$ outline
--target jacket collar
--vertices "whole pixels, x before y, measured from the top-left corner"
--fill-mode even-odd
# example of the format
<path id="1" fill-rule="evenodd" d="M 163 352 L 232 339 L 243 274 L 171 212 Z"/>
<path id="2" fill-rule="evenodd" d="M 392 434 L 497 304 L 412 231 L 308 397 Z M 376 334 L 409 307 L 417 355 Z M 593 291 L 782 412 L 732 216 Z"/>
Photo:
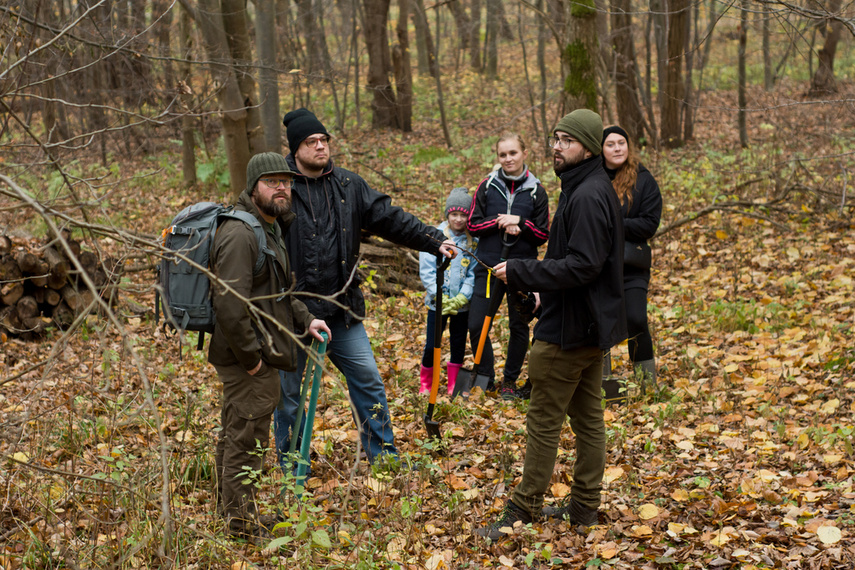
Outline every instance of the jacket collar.
<path id="1" fill-rule="evenodd" d="M 602 171 L 605 177 L 601 156 L 596 155 L 588 158 L 560 174 L 562 188 L 562 192 L 570 193 L 589 176 L 597 171 Z"/>

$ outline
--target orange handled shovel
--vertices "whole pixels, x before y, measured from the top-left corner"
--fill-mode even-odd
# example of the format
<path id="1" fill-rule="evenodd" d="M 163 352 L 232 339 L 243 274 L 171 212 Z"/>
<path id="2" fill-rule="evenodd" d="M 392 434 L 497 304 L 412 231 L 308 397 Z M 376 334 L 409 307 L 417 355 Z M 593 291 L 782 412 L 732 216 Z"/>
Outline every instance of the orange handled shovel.
<path id="1" fill-rule="evenodd" d="M 440 423 L 432 419 L 438 391 L 441 367 L 442 310 L 442 292 L 444 281 L 444 273 L 451 260 L 438 253 L 437 268 L 434 323 L 433 358 L 433 376 L 428 408 L 424 418 L 426 430 L 429 436 L 437 440 L 441 440 Z"/>

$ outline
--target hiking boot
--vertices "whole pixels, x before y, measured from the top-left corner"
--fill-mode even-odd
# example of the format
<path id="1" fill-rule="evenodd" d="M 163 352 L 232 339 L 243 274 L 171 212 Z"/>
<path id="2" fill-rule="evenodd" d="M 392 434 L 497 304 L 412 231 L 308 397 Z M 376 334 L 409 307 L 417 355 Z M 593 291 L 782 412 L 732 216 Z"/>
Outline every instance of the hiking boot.
<path id="1" fill-rule="evenodd" d="M 541 512 L 545 518 L 563 519 L 568 521 L 572 526 L 580 525 L 586 527 L 594 526 L 598 524 L 598 510 L 594 509 L 590 509 L 578 503 L 575 499 L 572 499 L 563 506 L 548 506 L 543 508 Z"/>
<path id="2" fill-rule="evenodd" d="M 517 391 L 515 383 L 507 382 L 503 382 L 500 389 L 499 393 L 502 400 L 509 401 L 513 400 L 518 399 Z"/>
<path id="3" fill-rule="evenodd" d="M 487 527 L 479 528 L 474 531 L 475 534 L 495 541 L 509 535 L 514 527 L 515 523 L 520 522 L 524 525 L 532 522 L 532 516 L 526 511 L 514 503 L 509 499 L 498 519 Z"/>
<path id="4" fill-rule="evenodd" d="M 271 541 L 273 537 L 267 528 L 259 524 L 254 524 L 250 525 L 245 525 L 241 528 L 231 528 L 228 530 L 230 538 L 244 540 L 256 546 L 265 546 Z"/>
<path id="5" fill-rule="evenodd" d="M 530 400 L 531 397 L 532 385 L 530 381 L 526 380 L 525 384 L 521 387 L 516 390 L 517 398 L 524 400 Z"/>

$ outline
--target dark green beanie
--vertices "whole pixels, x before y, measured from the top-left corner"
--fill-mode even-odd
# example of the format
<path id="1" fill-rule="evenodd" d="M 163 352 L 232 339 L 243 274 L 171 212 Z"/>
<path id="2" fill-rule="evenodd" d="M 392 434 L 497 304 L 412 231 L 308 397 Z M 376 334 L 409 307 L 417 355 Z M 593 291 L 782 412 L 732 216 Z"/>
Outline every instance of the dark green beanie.
<path id="1" fill-rule="evenodd" d="M 289 166 L 284 156 L 274 152 L 264 152 L 252 156 L 247 165 L 247 190 L 249 194 L 252 194 L 254 188 L 259 179 L 265 175 L 274 174 L 289 174 L 293 177 L 296 173 Z"/>
<path id="2" fill-rule="evenodd" d="M 553 132 L 562 131 L 571 135 L 581 142 L 584 147 L 595 155 L 600 155 L 602 151 L 602 146 L 603 124 L 600 115 L 587 109 L 578 109 L 561 118 L 556 125 Z"/>

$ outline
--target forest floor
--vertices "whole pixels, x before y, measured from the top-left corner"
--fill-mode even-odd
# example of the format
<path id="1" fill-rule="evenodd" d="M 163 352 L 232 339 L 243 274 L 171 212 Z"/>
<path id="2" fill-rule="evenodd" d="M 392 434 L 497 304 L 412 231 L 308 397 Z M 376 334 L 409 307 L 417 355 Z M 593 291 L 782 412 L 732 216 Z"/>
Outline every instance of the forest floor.
<path id="1" fill-rule="evenodd" d="M 769 94 L 754 91 L 750 133 L 752 147 L 740 150 L 735 125 L 721 119 L 735 107 L 733 93 L 704 93 L 695 128 L 697 140 L 676 151 L 645 150 L 643 160 L 660 182 L 665 202 L 661 235 L 655 239 L 649 314 L 657 353 L 660 391 L 641 394 L 632 381 L 625 346 L 613 348 L 614 374 L 631 380 L 627 405 L 607 407 L 608 454 L 600 525 L 582 535 L 560 522 L 538 522 L 517 529 L 510 538 L 491 545 L 471 532 L 494 519 L 520 477 L 524 457 L 526 402 L 510 402 L 478 393 L 467 402 L 441 397 L 437 411 L 448 453 L 439 455 L 423 430 L 426 399 L 416 394 L 426 315 L 421 291 L 400 289 L 396 295 L 379 295 L 382 267 L 363 285 L 369 309 L 366 324 L 387 389 L 398 446 L 406 466 L 368 466 L 357 458 L 357 435 L 350 416 L 343 379 L 328 367 L 316 413 L 312 475 L 301 501 L 267 453 L 266 469 L 257 479 L 265 512 L 280 509 L 287 517 L 274 548 L 263 549 L 227 540 L 211 499 L 212 456 L 218 423 L 218 388 L 215 373 L 191 338 L 182 351 L 175 337 L 165 334 L 153 319 L 154 256 L 122 244 L 121 234 L 100 238 L 100 246 L 139 270 L 127 273 L 114 323 L 93 314 L 70 336 L 54 330 L 38 343 L 9 337 L 0 346 L 0 566 L 4 568 L 178 567 L 183 568 L 544 568 L 855 568 L 855 283 L 855 240 L 851 175 L 855 170 L 855 119 L 850 104 L 814 104 L 800 98 L 798 84 Z M 473 189 L 493 163 L 489 145 L 501 129 L 484 122 L 471 106 L 464 106 L 455 131 L 461 151 L 447 152 L 433 120 L 420 121 L 411 135 L 350 129 L 336 137 L 336 160 L 392 195 L 395 203 L 436 224 L 449 188 L 463 183 Z M 174 157 L 165 151 L 130 162 L 139 179 L 106 190 L 102 213 L 121 227 L 155 235 L 181 207 L 203 199 L 223 199 L 212 183 L 189 189 L 178 182 Z M 566 425 L 547 502 L 566 498 L 573 480 L 574 436 Z M 39 242 L 38 219 L 30 212 L 10 211 L 0 196 L 0 228 L 15 228 L 16 245 Z M 546 160 L 533 151 L 530 162 L 547 187 L 554 208 L 559 188 Z M 507 320 L 500 314 L 494 327 L 497 371 L 502 369 Z M 504 127 L 526 130 L 527 117 L 508 107 Z M 165 511 L 175 528 L 166 532 Z"/>

